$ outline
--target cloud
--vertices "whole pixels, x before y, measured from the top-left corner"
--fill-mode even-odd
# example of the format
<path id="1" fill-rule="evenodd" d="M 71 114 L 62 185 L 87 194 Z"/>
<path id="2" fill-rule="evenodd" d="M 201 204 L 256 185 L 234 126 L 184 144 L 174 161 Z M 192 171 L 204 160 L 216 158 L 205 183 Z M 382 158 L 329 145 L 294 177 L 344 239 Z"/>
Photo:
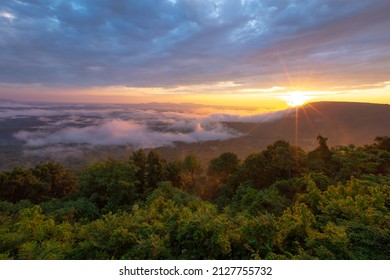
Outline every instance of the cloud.
<path id="1" fill-rule="evenodd" d="M 34 116 L 53 116 L 58 115 L 58 112 L 35 108 L 25 108 L 27 109 L 19 110 L 9 110 L 11 109 L 4 110 L 0 110 L 0 117 L 3 118 L 22 118 Z M 19 107 L 17 108 L 21 108 L 23 107 Z"/>
<path id="2" fill-rule="evenodd" d="M 19 122 L 20 130 L 13 134 L 15 139 L 23 141 L 27 149 L 39 147 L 77 145 L 97 146 L 128 145 L 134 148 L 151 148 L 168 145 L 172 145 L 176 142 L 193 143 L 214 140 L 224 140 L 240 136 L 238 132 L 227 127 L 224 123 L 229 122 L 270 122 L 285 117 L 285 111 L 281 111 L 262 114 L 250 114 L 244 115 L 229 113 L 219 113 L 205 114 L 197 113 L 199 107 L 189 106 L 188 113 L 174 111 L 167 105 L 159 107 L 155 104 L 151 104 L 152 109 L 145 106 L 142 110 L 139 105 L 120 105 L 107 108 L 103 106 L 97 108 L 92 105 L 88 107 L 78 107 L 59 106 L 38 111 L 37 109 L 19 108 L 14 112 L 10 110 L 3 115 L 8 114 L 8 119 L 12 119 L 19 115 L 21 110 L 25 116 L 28 112 L 30 116 L 28 123 Z M 30 117 L 34 115 L 38 117 L 36 122 Z"/>
<path id="3" fill-rule="evenodd" d="M 179 86 L 213 84 L 229 81 L 249 86 L 268 86 L 276 80 L 282 86 L 288 85 L 285 68 L 294 80 L 310 73 L 317 82 L 326 83 L 330 81 L 337 84 L 382 82 L 388 74 L 390 39 L 386 31 L 390 28 L 390 3 L 385 0 L 361 1 L 312 0 L 300 1 L 232 1 L 228 0 L 206 1 L 179 0 L 175 1 L 119 1 L 91 0 L 72 1 L 64 0 L 14 1 L 6 0 L 0 2 L 0 27 L 2 31 L 0 50 L 0 83 L 22 84 L 37 83 L 48 86 L 94 87 L 107 86 L 147 87 L 162 87 L 167 88 Z M 349 75 L 343 74 L 347 68 Z"/>
<path id="4" fill-rule="evenodd" d="M 0 17 L 2 17 L 11 21 L 15 19 L 16 17 L 12 14 L 6 11 L 0 11 Z"/>
<path id="5" fill-rule="evenodd" d="M 95 146 L 104 145 L 104 146 L 113 145 L 130 145 L 137 148 L 151 148 L 160 146 L 169 145 L 177 141 L 189 143 L 194 142 L 214 140 L 225 140 L 236 136 L 232 132 L 220 125 L 214 125 L 211 130 L 206 129 L 199 122 L 192 132 L 187 133 L 175 132 L 177 133 L 167 132 L 161 132 L 150 130 L 144 125 L 129 121 L 115 119 L 106 121 L 99 125 L 88 126 L 80 128 L 74 127 L 70 127 L 64 128 L 53 133 L 20 131 L 14 135 L 17 139 L 25 141 L 27 146 L 36 147 L 57 144 L 87 144 Z"/>
<path id="6" fill-rule="evenodd" d="M 243 115 L 231 114 L 212 114 L 204 119 L 207 121 L 220 122 L 241 122 L 245 123 L 250 122 L 256 122 L 260 123 L 267 122 L 271 122 L 280 119 L 284 116 L 286 115 L 287 111 L 285 110 L 281 110 L 279 111 L 266 113 L 256 114 Z"/>
<path id="7" fill-rule="evenodd" d="M 49 158 L 53 160 L 62 160 L 75 159 L 79 159 L 83 157 L 86 150 L 86 146 L 85 148 L 84 146 L 82 150 L 80 147 L 73 147 L 61 145 L 53 145 L 51 146 L 41 147 L 38 149 L 33 149 L 25 150 L 24 153 L 25 155 L 43 158 Z"/>

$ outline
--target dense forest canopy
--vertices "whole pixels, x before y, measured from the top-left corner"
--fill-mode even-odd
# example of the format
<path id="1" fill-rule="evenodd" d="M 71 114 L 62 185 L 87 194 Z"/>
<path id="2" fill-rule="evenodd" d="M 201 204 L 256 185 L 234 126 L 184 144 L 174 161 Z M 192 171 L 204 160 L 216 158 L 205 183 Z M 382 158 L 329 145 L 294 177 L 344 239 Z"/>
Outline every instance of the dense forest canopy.
<path id="1" fill-rule="evenodd" d="M 373 143 L 362 147 L 353 145 L 328 147 L 326 137 L 318 136 L 318 147 L 308 152 L 283 140 L 276 141 L 261 152 L 253 153 L 243 159 L 230 152 L 223 153 L 209 162 L 206 167 L 195 155 L 187 155 L 184 159 L 169 162 L 154 151 L 146 152 L 139 150 L 132 153 L 127 161 L 108 160 L 97 162 L 83 169 L 73 170 L 54 162 L 47 162 L 29 169 L 18 167 L 0 173 L 0 259 L 390 259 L 390 136 L 376 137 Z"/>

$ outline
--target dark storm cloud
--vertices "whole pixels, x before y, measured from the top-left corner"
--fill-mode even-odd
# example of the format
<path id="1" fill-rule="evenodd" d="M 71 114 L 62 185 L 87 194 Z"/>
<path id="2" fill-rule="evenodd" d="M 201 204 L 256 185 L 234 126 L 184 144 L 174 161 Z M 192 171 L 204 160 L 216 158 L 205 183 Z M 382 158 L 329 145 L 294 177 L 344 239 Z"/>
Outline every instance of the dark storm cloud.
<path id="1" fill-rule="evenodd" d="M 362 83 L 381 82 L 388 76 L 390 45 L 390 16 L 390 2 L 385 0 L 361 1 L 312 0 L 308 1 L 230 1 L 226 0 L 204 1 L 181 0 L 173 1 L 160 1 L 56 0 L 14 1 L 4 0 L 0 4 L 0 83 L 36 83 L 46 85 L 85 87 L 118 85 L 131 87 L 148 86 L 166 87 L 189 84 L 210 83 L 229 80 L 249 85 L 273 82 L 283 76 L 284 66 L 294 77 L 294 71 L 299 68 L 297 75 L 311 71 L 315 64 L 316 78 L 323 81 L 342 79 L 345 83 L 358 81 Z M 348 75 L 342 74 L 347 69 Z"/>

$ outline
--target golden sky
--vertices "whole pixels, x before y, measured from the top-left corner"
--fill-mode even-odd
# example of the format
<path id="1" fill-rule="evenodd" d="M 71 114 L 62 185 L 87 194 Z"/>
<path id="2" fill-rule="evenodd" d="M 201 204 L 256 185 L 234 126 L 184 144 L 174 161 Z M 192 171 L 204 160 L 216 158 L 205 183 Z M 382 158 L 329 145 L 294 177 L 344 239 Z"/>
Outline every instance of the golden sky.
<path id="1" fill-rule="evenodd" d="M 286 1 L 282 0 L 268 1 L 189 0 L 165 1 L 61 1 L 7 1 L 0 3 L 0 98 L 28 101 L 121 103 L 172 102 L 254 107 L 260 110 L 274 110 L 308 101 L 344 101 L 381 103 L 390 104 L 390 2 L 386 0 L 358 1 Z"/>

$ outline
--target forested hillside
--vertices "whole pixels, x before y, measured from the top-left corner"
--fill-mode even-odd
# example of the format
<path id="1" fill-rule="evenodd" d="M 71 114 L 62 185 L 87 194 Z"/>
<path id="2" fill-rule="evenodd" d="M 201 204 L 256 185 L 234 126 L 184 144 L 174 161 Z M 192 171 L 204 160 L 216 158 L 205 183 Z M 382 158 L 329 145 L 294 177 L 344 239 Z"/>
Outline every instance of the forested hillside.
<path id="1" fill-rule="evenodd" d="M 362 147 L 353 145 L 328 147 L 326 138 L 318 136 L 318 147 L 308 152 L 285 141 L 276 141 L 265 149 L 241 159 L 235 153 L 226 152 L 213 159 L 205 167 L 196 155 L 188 155 L 182 160 L 168 162 L 155 151 L 146 152 L 142 150 L 134 151 L 126 161 L 109 160 L 97 162 L 83 169 L 73 170 L 58 163 L 48 162 L 29 169 L 17 167 L 0 173 L 0 259 L 390 259 L 390 137 L 376 137 L 373 143 Z"/>

